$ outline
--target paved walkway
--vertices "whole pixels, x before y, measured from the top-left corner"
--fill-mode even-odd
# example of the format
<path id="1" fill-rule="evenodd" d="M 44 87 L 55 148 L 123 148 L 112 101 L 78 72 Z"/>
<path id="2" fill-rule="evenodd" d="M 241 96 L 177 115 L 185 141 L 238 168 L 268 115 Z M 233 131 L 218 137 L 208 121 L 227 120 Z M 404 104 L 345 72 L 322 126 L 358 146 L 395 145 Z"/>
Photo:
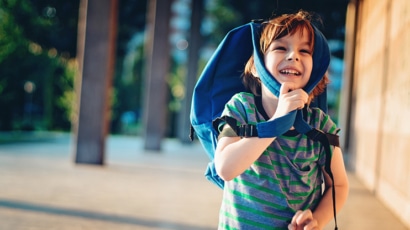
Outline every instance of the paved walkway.
<path id="1" fill-rule="evenodd" d="M 218 211 L 221 198 L 221 190 L 206 180 L 202 175 L 208 160 L 199 144 L 183 145 L 174 140 L 164 140 L 163 152 L 143 152 L 143 139 L 132 137 L 110 137 L 107 142 L 107 164 L 103 166 L 77 165 L 73 163 L 70 135 L 60 135 L 52 139 L 45 139 L 40 142 L 5 144 L 0 145 L 0 230 L 41 230 L 45 229 L 72 230 L 97 230 L 158 229 L 199 230 L 216 229 Z M 370 193 L 360 183 L 353 175 L 349 174 L 351 186 L 351 193 L 347 204 L 339 216 L 339 229 L 359 230 L 366 229 L 386 229 L 403 230 L 408 229 Z M 327 229 L 332 229 L 332 222 Z"/>

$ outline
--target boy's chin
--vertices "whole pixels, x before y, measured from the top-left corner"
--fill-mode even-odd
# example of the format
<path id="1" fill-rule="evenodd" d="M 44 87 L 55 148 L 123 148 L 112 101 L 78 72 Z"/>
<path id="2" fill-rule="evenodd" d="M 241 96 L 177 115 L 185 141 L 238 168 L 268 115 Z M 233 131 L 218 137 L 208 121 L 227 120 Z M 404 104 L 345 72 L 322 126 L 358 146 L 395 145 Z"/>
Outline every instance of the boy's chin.
<path id="1" fill-rule="evenodd" d="M 303 84 L 297 81 L 290 80 L 287 80 L 283 81 L 278 81 L 281 85 L 285 83 L 289 83 L 293 84 L 295 90 L 296 89 L 300 89 L 304 88 L 306 84 Z"/>

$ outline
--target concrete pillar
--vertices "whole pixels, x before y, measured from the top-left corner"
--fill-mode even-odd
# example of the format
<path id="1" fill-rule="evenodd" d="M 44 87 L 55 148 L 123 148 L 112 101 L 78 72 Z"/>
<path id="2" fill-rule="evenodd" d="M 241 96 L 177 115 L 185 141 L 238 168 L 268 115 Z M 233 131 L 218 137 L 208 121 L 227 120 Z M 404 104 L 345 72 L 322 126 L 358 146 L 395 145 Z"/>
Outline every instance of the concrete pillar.
<path id="1" fill-rule="evenodd" d="M 81 0 L 80 7 L 80 13 L 78 35 L 78 51 L 79 75 L 76 84 L 78 111 L 78 118 L 73 126 L 75 159 L 75 163 L 98 164 L 104 164 L 105 148 L 105 142 L 106 136 L 109 132 L 110 108 L 110 102 L 112 87 L 112 80 L 114 72 L 117 26 L 117 22 L 118 0 Z"/>
<path id="2" fill-rule="evenodd" d="M 146 44 L 146 53 L 147 57 L 146 70 L 146 74 L 144 115 L 144 136 L 145 138 L 144 149 L 157 151 L 161 150 L 161 142 L 165 134 L 167 111 L 167 101 L 168 91 L 166 79 L 167 79 L 169 72 L 170 55 L 169 54 L 169 30 L 170 10 L 172 1 L 168 0 L 149 0 L 148 25 Z"/>
<path id="3" fill-rule="evenodd" d="M 349 153 L 349 137 L 351 125 L 351 113 L 353 105 L 353 101 L 352 96 L 354 93 L 353 89 L 354 75 L 355 52 L 356 42 L 356 36 L 358 16 L 358 4 L 357 0 L 351 0 L 347 7 L 346 19 L 345 46 L 344 58 L 345 62 L 345 66 L 343 76 L 343 85 L 341 91 L 341 97 L 339 109 L 339 126 L 341 127 L 342 131 L 340 138 L 341 140 L 341 145 L 345 154 Z"/>

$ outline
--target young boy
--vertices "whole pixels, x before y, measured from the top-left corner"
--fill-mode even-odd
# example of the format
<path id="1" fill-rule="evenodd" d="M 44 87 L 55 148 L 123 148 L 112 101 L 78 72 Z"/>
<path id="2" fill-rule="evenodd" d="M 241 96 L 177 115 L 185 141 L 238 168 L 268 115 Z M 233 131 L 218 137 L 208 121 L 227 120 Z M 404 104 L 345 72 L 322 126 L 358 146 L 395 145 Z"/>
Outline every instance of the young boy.
<path id="1" fill-rule="evenodd" d="M 228 124 L 222 124 L 219 129 L 220 133 L 215 154 L 215 166 L 219 176 L 225 181 L 224 192 L 220 213 L 219 229 L 301 229 L 305 230 L 322 229 L 333 217 L 332 189 L 330 189 L 332 182 L 324 169 L 326 156 L 320 143 L 310 140 L 306 135 L 298 133 L 293 127 L 287 132 L 280 136 L 269 138 L 250 137 L 240 138 Z M 274 120 L 287 114 L 292 111 L 305 108 L 307 112 L 306 120 L 311 126 L 328 133 L 336 134 L 339 130 L 329 116 L 319 109 L 305 107 L 316 96 L 322 92 L 328 82 L 327 75 L 322 78 L 310 95 L 303 90 L 312 75 L 315 31 L 310 21 L 310 15 L 303 10 L 293 14 L 288 14 L 277 17 L 263 24 L 260 46 L 266 68 L 281 86 L 279 96 L 275 96 L 261 80 L 254 64 L 253 55 L 246 65 L 243 77 L 244 84 L 252 93 L 237 93 L 226 105 L 222 115 L 234 118 L 239 125 L 250 124 Z M 348 182 L 340 148 L 333 146 L 331 165 L 336 193 L 336 208 L 338 212 L 346 201 L 348 192 Z M 324 193 L 322 190 L 323 178 L 325 185 Z"/>

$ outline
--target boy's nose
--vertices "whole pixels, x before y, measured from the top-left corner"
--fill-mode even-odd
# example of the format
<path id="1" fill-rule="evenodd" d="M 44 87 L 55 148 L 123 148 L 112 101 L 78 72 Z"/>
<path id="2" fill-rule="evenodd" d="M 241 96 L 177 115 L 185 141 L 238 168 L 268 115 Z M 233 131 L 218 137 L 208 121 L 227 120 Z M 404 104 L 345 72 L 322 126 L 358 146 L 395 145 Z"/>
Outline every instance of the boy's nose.
<path id="1" fill-rule="evenodd" d="M 287 59 L 289 61 L 296 60 L 294 61 L 299 61 L 299 59 L 296 53 L 294 52 L 289 52 Z"/>
<path id="2" fill-rule="evenodd" d="M 289 61 L 296 60 L 294 61 L 299 61 L 299 58 L 298 57 L 290 56 L 286 59 Z"/>

